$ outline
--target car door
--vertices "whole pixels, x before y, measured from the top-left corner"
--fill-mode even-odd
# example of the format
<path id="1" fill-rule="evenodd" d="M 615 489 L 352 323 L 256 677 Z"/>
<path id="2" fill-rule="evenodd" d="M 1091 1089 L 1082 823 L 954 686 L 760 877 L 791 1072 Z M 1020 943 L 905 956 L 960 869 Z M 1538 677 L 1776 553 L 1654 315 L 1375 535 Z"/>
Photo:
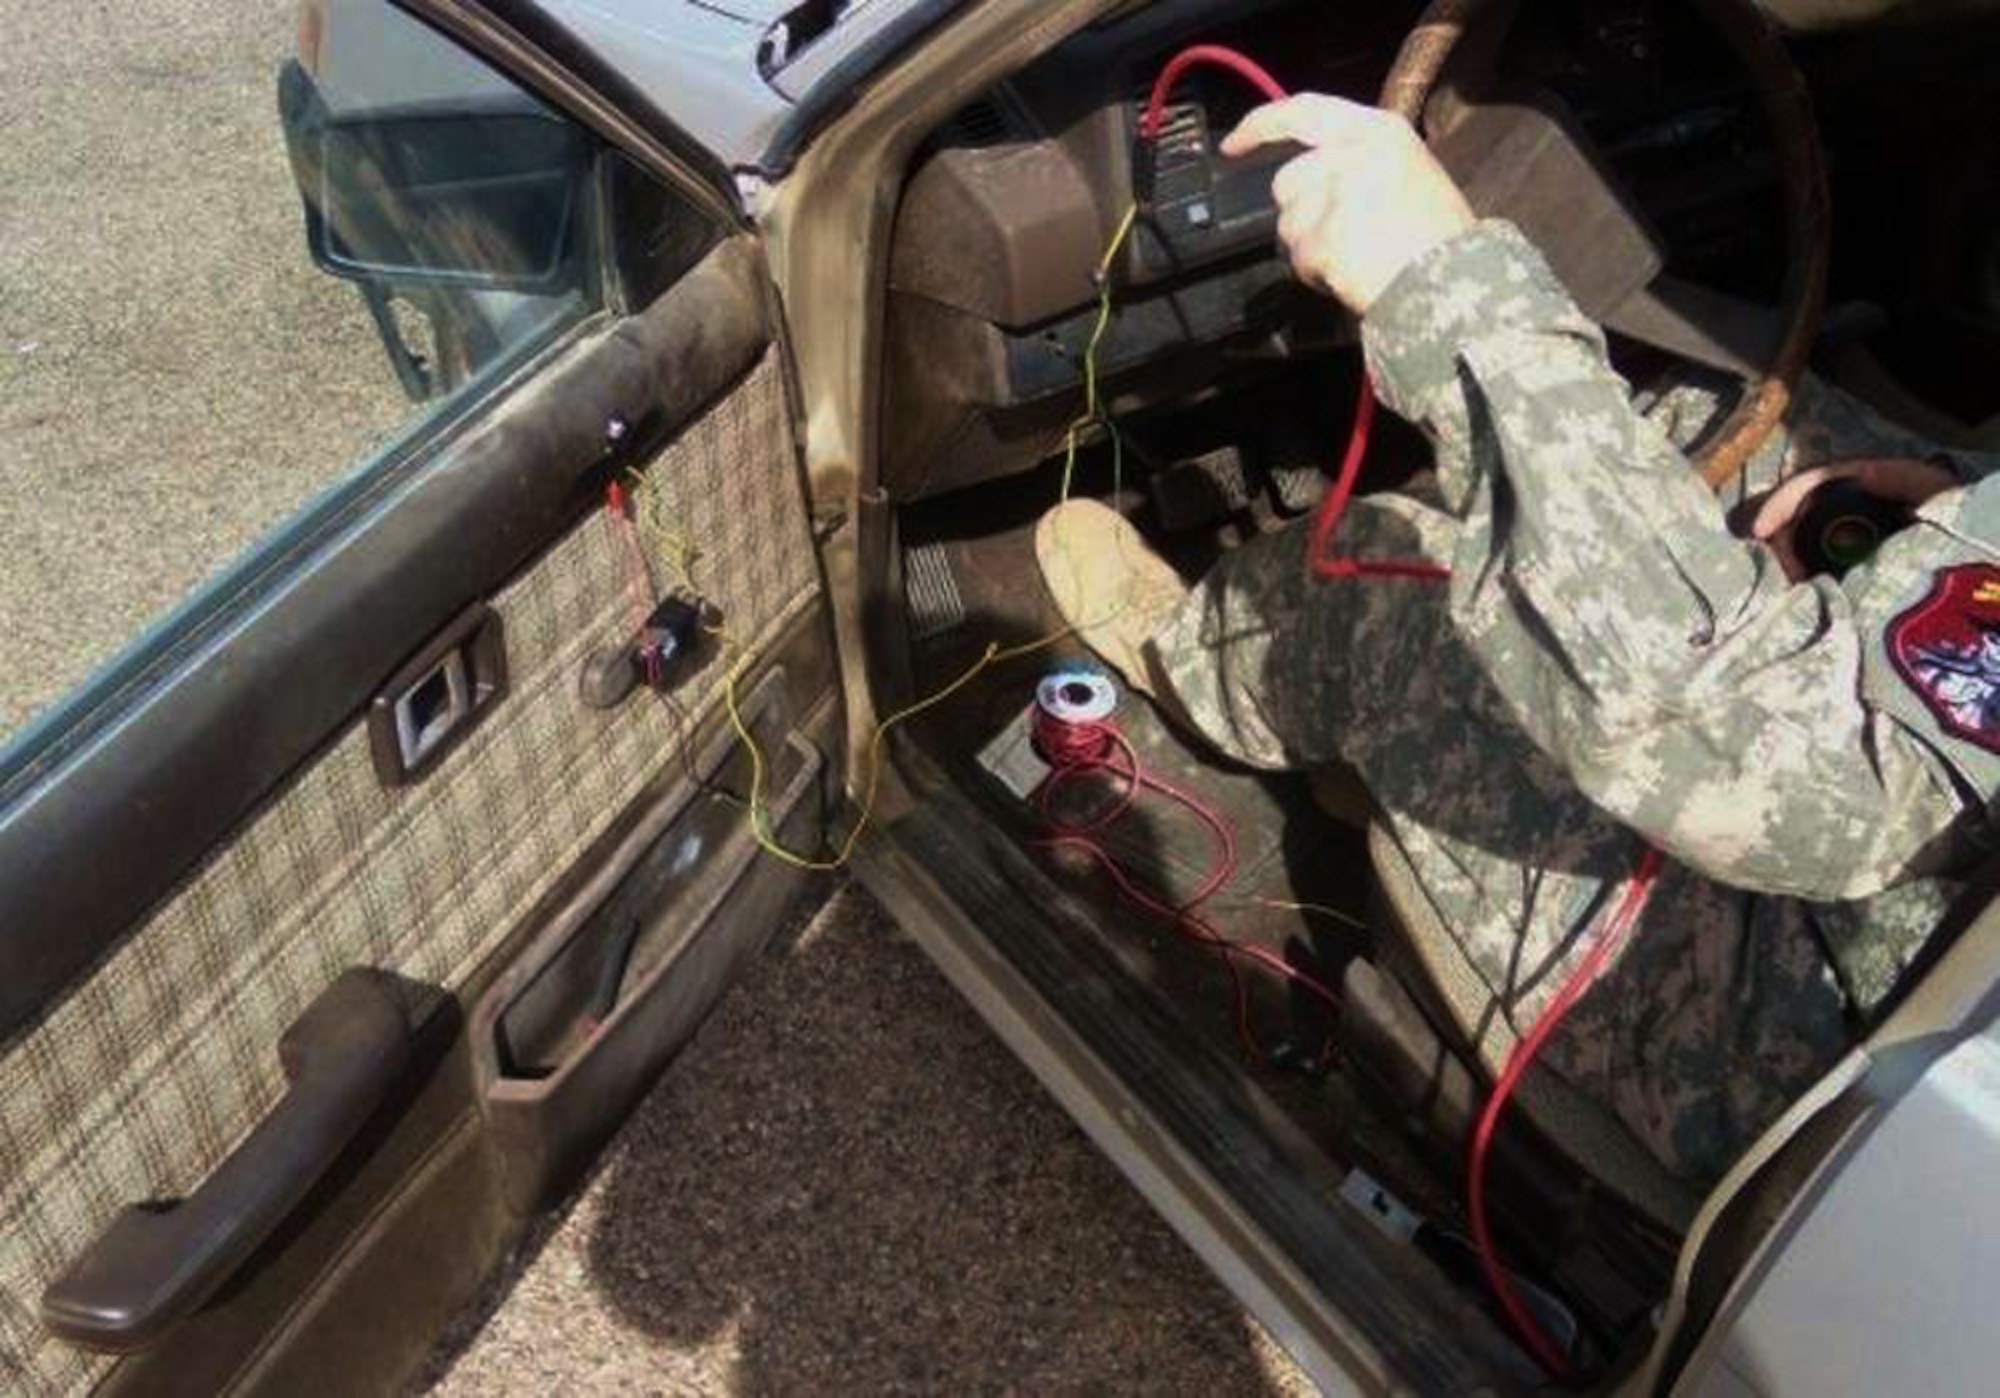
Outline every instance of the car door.
<path id="1" fill-rule="evenodd" d="M 25 1393 L 290 1389 L 378 1392 L 403 1380 L 537 1211 L 559 1198 L 803 887 L 799 870 L 758 857 L 760 839 L 812 849 L 838 789 L 836 664 L 800 464 L 784 340 L 757 242 L 739 221 L 723 174 L 587 61 L 457 0 L 308 0 L 293 45 L 252 5 L 204 39 L 205 9 L 151 38 L 148 62 L 188 80 L 149 87 L 129 56 L 122 128 L 81 157 L 117 164 L 128 142 L 149 170 L 104 200 L 96 237 L 63 241 L 63 219 L 102 192 L 80 183 L 19 219 L 55 260 L 20 310 L 77 337 L 77 357 L 42 354 L 6 382 L 10 553 L 5 598 L 14 674 L 82 675 L 60 698 L 16 694 L 0 759 L 0 1389 Z M 123 631 L 89 618 L 107 570 L 123 596 L 167 597 Z M 66 525 L 67 498 L 33 473 L 81 491 L 101 468 L 118 487 Z M 242 549 L 187 558 L 210 529 L 254 535 Z M 48 121 L 60 132 L 69 75 L 48 82 Z M 81 286 L 102 313 L 67 319 Z"/>

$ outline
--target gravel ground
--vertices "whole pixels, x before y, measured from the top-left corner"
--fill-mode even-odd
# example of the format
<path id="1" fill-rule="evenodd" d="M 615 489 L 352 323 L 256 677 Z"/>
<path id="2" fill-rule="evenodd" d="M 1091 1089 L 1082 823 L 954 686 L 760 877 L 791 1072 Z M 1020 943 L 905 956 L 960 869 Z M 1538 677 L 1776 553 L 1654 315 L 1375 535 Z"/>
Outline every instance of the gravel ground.
<path id="1" fill-rule="evenodd" d="M 174 0 L 139 11 L 98 0 L 38 6 L 17 1 L 0 15 L 0 343 L 0 624 L 8 641 L 0 676 L 0 742 L 16 731 L 206 578 L 335 479 L 410 414 L 355 291 L 311 267 L 276 113 L 275 72 L 293 48 L 294 6 L 274 0 Z"/>
<path id="2" fill-rule="evenodd" d="M 1088 1142 L 870 899 L 843 888 L 798 937 L 786 937 L 730 995 L 625 1129 L 573 1203 L 536 1236 L 433 1363 L 432 1394 L 581 1393 L 1001 1392 L 1311 1393 L 1310 1384 Z"/>

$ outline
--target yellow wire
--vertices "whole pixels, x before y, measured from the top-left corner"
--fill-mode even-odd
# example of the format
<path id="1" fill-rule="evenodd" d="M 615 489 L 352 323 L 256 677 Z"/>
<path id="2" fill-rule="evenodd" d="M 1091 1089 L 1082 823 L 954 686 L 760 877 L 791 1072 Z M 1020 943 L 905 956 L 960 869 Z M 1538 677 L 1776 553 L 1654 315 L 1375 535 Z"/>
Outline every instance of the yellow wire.
<path id="1" fill-rule="evenodd" d="M 1138 208 L 1136 202 L 1128 207 L 1099 261 L 1094 279 L 1098 289 L 1098 313 L 1084 352 L 1085 405 L 1083 413 L 1069 424 L 1066 434 L 1065 453 L 1059 500 L 1069 500 L 1083 432 L 1102 422 L 1113 445 L 1114 489 L 1122 488 L 1122 441 L 1115 424 L 1101 409 L 1096 357 L 1113 315 L 1112 266 L 1136 223 Z"/>
<path id="2" fill-rule="evenodd" d="M 668 529 L 657 519 L 648 504 L 649 498 L 643 490 L 643 477 L 636 468 L 627 471 L 634 483 L 632 497 L 638 503 L 637 520 L 642 537 L 649 536 L 660 545 L 660 555 L 677 580 L 690 595 L 700 596 L 700 590 L 694 581 L 693 566 L 699 557 L 699 551 L 690 537 L 679 531 Z"/>
<path id="3" fill-rule="evenodd" d="M 748 660 L 747 656 L 731 669 L 725 683 L 725 702 L 732 728 L 747 750 L 753 767 L 748 807 L 753 836 L 766 853 L 793 867 L 812 872 L 832 872 L 847 865 L 862 836 L 871 825 L 880 785 L 883 742 L 892 729 L 952 697 L 993 665 L 1005 663 L 1054 646 L 1075 633 L 1071 627 L 1046 637 L 1005 650 L 991 642 L 978 660 L 950 684 L 879 722 L 872 736 L 865 761 L 868 773 L 857 820 L 837 852 L 829 859 L 814 859 L 797 854 L 781 845 L 769 829 L 764 794 L 767 767 L 760 749 L 740 714 L 736 688 L 739 673 Z"/>
<path id="4" fill-rule="evenodd" d="M 1343 911 L 1324 904 L 1273 899 L 1264 897 L 1254 897 L 1244 900 L 1251 904 L 1274 909 L 1311 915 L 1316 914 L 1363 932 L 1371 931 L 1367 923 Z"/>
<path id="5" fill-rule="evenodd" d="M 809 872 L 830 872 L 846 867 L 873 820 L 882 774 L 884 741 L 893 729 L 950 699 L 990 668 L 1049 649 L 1077 634 L 1077 626 L 1068 626 L 1048 636 L 1006 649 L 991 641 L 977 661 L 949 684 L 878 722 L 864 757 L 867 773 L 856 821 L 834 855 L 818 860 L 785 848 L 770 828 L 764 790 L 769 770 L 760 747 L 741 714 L 736 686 L 753 657 L 742 653 L 727 670 L 723 697 L 731 726 L 751 761 L 751 786 L 747 807 L 753 836 L 762 851 L 792 867 Z M 1135 202 L 1123 215 L 1097 266 L 1098 314 L 1084 352 L 1085 412 L 1068 426 L 1060 499 L 1068 502 L 1082 433 L 1102 422 L 1113 445 L 1114 489 L 1122 489 L 1122 443 L 1115 424 L 1101 409 L 1096 356 L 1113 317 L 1113 264 L 1132 231 L 1139 211 Z M 680 561 L 670 560 L 692 593 L 696 591 L 690 569 L 696 551 L 684 535 L 657 530 L 660 541 L 681 545 Z M 710 628 L 728 647 L 734 645 L 720 627 Z"/>

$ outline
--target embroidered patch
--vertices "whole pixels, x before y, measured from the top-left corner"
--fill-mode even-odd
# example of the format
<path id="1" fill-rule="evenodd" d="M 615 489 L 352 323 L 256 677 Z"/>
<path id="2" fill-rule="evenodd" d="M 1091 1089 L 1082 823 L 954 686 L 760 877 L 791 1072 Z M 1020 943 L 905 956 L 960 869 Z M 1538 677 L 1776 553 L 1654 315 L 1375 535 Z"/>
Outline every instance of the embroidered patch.
<path id="1" fill-rule="evenodd" d="M 1939 571 L 1927 596 L 1892 621 L 1885 638 L 1891 663 L 1949 734 L 2000 754 L 2000 566 L 1968 563 Z"/>

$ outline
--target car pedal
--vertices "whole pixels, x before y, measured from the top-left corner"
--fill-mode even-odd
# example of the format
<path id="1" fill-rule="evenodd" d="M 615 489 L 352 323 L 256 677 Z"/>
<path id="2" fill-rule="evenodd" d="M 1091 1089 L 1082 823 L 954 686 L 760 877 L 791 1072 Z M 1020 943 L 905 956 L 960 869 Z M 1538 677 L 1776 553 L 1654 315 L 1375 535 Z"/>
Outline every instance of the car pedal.
<path id="1" fill-rule="evenodd" d="M 1269 470 L 1274 495 L 1281 511 L 1288 516 L 1296 516 L 1310 512 L 1317 507 L 1324 495 L 1328 484 L 1324 471 L 1316 464 L 1275 466 Z"/>
<path id="2" fill-rule="evenodd" d="M 1257 450 L 1257 462 L 1270 482 L 1270 494 L 1278 511 L 1289 518 L 1308 513 L 1318 506 L 1328 486 L 1324 459 L 1325 443 L 1319 439 L 1317 426 L 1310 430 L 1290 416 L 1279 416 L 1268 423 Z"/>
<path id="3" fill-rule="evenodd" d="M 1151 476 L 1153 504 L 1162 526 L 1171 533 L 1209 527 L 1246 510 L 1252 501 L 1240 448 L 1230 445 L 1164 467 Z"/>
<path id="4" fill-rule="evenodd" d="M 951 563 L 948 547 L 943 543 L 932 543 L 906 549 L 904 553 L 904 582 L 906 614 L 912 640 L 920 642 L 929 641 L 955 631 L 967 621 L 966 609 Z"/>

